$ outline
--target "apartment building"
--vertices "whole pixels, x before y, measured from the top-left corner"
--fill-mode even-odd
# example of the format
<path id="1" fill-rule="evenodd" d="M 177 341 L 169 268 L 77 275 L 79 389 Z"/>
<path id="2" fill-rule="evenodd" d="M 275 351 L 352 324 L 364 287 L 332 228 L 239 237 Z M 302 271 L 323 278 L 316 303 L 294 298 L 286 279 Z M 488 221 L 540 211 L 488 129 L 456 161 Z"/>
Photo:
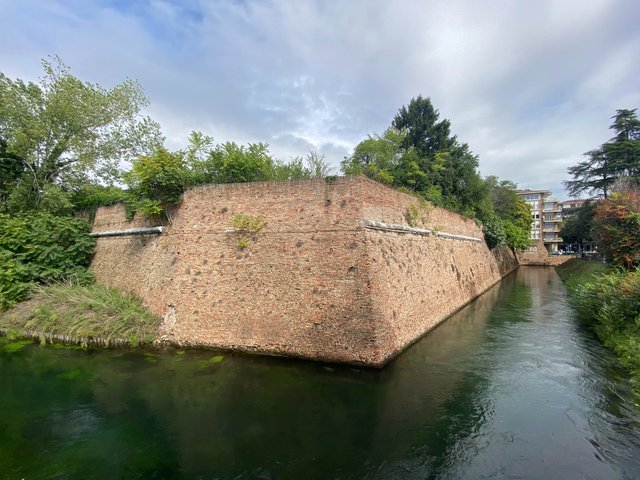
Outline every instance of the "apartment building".
<path id="1" fill-rule="evenodd" d="M 551 197 L 552 192 L 548 190 L 541 190 L 526 189 L 516 191 L 516 194 L 530 205 L 532 213 L 532 223 L 530 239 L 533 241 L 542 240 L 548 252 L 553 253 L 558 251 L 558 247 L 562 242 L 559 233 L 562 220 L 562 208 L 559 202 Z"/>

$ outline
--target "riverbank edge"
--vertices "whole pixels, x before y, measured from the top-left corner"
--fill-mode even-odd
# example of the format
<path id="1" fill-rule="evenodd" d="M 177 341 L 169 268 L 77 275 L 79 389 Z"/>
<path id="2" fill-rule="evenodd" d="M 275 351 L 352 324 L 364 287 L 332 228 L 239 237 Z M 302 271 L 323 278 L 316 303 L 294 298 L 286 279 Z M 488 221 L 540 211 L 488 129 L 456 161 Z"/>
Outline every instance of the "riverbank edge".
<path id="1" fill-rule="evenodd" d="M 138 297 L 112 288 L 96 285 L 53 284 L 48 286 L 37 286 L 31 298 L 8 309 L 0 312 L 0 336 L 5 336 L 11 339 L 27 339 L 45 343 L 55 343 L 100 348 L 128 348 L 145 347 L 167 344 L 160 340 L 159 330 L 161 319 L 151 314 Z"/>
<path id="2" fill-rule="evenodd" d="M 624 367 L 631 375 L 631 381 L 637 392 L 640 388 L 640 325 L 638 325 L 639 316 L 630 303 L 625 302 L 624 296 L 631 296 L 631 300 L 640 303 L 640 298 L 633 294 L 629 284 L 635 282 L 636 290 L 640 285 L 640 272 L 618 271 L 611 267 L 600 263 L 578 259 L 573 259 L 555 269 L 566 287 L 571 305 L 580 319 L 585 320 L 600 342 L 615 353 Z M 617 309 L 615 321 L 611 321 L 612 309 Z"/>

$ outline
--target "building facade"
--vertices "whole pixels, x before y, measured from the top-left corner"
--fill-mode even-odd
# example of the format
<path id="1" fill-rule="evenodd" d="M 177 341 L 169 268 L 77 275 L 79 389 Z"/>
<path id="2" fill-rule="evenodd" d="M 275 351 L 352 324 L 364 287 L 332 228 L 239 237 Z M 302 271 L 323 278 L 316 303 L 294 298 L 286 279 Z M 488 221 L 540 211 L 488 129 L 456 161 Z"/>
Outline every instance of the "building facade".
<path id="1" fill-rule="evenodd" d="M 562 240 L 559 235 L 562 218 L 562 207 L 559 202 L 551 197 L 552 192 L 548 190 L 540 190 L 527 189 L 516 191 L 516 194 L 522 199 L 530 205 L 532 214 L 532 222 L 530 238 L 533 244 L 535 241 L 542 240 L 548 253 L 552 253 L 557 252 Z"/>

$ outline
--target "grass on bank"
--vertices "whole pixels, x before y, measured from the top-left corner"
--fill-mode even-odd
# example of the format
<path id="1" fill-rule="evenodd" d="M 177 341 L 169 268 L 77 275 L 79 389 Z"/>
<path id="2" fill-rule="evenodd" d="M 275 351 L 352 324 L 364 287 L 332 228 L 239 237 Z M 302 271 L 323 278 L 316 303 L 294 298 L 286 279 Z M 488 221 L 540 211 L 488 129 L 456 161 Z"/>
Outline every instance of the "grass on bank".
<path id="1" fill-rule="evenodd" d="M 555 268 L 567 287 L 571 289 L 580 284 L 590 279 L 595 275 L 599 275 L 609 273 L 614 270 L 608 265 L 600 262 L 583 260 L 575 258 L 573 258 Z"/>
<path id="2" fill-rule="evenodd" d="M 133 346 L 150 343 L 156 338 L 160 319 L 151 314 L 137 297 L 112 288 L 96 285 L 83 286 L 70 284 L 55 284 L 35 287 L 31 299 L 21 303 L 8 310 L 0 312 L 0 328 L 8 332 L 24 332 L 44 334 L 45 338 L 51 335 L 58 335 L 74 337 L 79 339 L 96 338 L 103 339 L 106 344 L 115 339 L 126 340 Z"/>
<path id="3" fill-rule="evenodd" d="M 605 265 L 594 262 L 573 259 L 558 267 L 557 271 L 568 287 L 571 301 L 579 316 L 589 322 L 599 339 L 619 356 L 622 364 L 630 370 L 635 388 L 640 388 L 640 270 L 632 271 L 615 270 Z"/>

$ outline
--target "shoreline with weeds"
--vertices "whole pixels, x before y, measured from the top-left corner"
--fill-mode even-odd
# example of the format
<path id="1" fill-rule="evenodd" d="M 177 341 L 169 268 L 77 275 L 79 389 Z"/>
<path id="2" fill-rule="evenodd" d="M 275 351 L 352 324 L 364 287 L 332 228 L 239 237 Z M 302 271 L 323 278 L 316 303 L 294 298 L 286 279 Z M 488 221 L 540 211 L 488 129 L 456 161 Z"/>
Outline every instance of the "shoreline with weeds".
<path id="1" fill-rule="evenodd" d="M 95 284 L 87 285 L 61 283 L 34 287 L 30 299 L 17 304 L 13 307 L 0 312 L 0 333 L 12 338 L 28 338 L 38 340 L 42 343 L 60 343 L 80 345 L 84 347 L 95 346 L 110 347 L 151 345 L 157 338 L 161 320 L 149 312 L 139 298 L 115 289 Z"/>
<path id="2" fill-rule="evenodd" d="M 577 259 L 573 259 L 555 269 L 567 287 L 571 303 L 580 318 L 586 320 L 601 342 L 618 356 L 622 365 L 630 372 L 632 384 L 635 390 L 640 391 L 640 269 L 633 271 L 618 270 L 603 264 Z"/>

